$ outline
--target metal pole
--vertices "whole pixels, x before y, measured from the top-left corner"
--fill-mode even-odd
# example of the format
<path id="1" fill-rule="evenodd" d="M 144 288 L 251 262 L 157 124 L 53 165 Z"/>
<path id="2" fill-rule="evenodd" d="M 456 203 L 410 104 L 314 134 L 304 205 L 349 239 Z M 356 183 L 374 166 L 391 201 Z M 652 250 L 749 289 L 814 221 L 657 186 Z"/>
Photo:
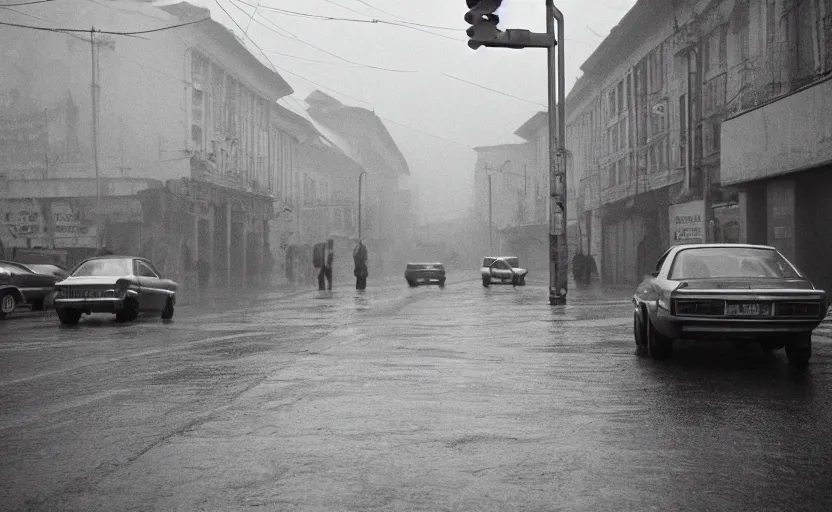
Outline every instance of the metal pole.
<path id="1" fill-rule="evenodd" d="M 493 255 L 494 251 L 493 244 L 492 227 L 493 223 L 492 218 L 492 178 L 491 174 L 488 174 L 489 194 L 489 231 L 490 251 Z"/>
<path id="2" fill-rule="evenodd" d="M 97 246 L 100 247 L 102 238 L 101 221 L 101 192 L 99 168 L 98 141 L 98 125 L 97 82 L 97 57 L 95 48 L 94 31 L 94 27 L 90 29 L 91 57 L 91 89 L 92 111 L 92 134 L 93 138 L 92 147 L 96 185 L 96 199 L 97 203 L 96 210 L 96 228 Z"/>
<path id="3" fill-rule="evenodd" d="M 565 153 L 564 120 L 565 111 L 564 40 L 564 30 L 563 15 L 554 5 L 553 0 L 546 0 L 547 14 L 547 35 L 555 36 L 555 21 L 559 22 L 556 44 L 548 47 L 548 106 L 549 128 L 550 194 L 550 232 L 549 237 L 550 255 L 549 268 L 550 272 L 549 295 L 550 305 L 562 305 L 566 304 L 568 260 L 568 247 L 566 241 L 566 177 L 562 160 Z"/>
<path id="4" fill-rule="evenodd" d="M 362 179 L 366 172 L 367 171 L 362 171 L 359 175 L 358 201 L 358 237 L 359 243 L 361 243 L 362 237 L 362 220 L 361 216 L 362 190 Z"/>

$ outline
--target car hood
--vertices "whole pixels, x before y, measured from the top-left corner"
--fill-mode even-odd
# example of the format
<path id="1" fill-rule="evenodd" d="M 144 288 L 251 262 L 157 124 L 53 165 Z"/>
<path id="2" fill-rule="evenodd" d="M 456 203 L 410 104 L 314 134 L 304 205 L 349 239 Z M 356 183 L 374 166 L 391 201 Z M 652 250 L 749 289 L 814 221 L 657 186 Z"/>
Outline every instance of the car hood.
<path id="1" fill-rule="evenodd" d="M 65 279 L 56 283 L 56 286 L 89 286 L 114 285 L 120 279 L 129 279 L 131 276 L 86 276 L 82 277 L 68 277 Z"/>
<path id="2" fill-rule="evenodd" d="M 803 290 L 813 290 L 814 288 L 810 282 L 804 279 L 786 279 L 764 278 L 739 278 L 737 279 L 715 278 L 713 279 L 702 279 L 686 280 L 680 281 L 678 289 L 683 290 L 773 290 L 778 289 Z"/>

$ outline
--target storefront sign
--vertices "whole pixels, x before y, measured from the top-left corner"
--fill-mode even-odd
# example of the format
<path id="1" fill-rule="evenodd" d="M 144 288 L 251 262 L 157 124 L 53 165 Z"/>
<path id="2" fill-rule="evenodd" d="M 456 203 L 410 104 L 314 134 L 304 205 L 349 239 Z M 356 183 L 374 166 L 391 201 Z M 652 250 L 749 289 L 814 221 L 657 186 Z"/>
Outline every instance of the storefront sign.
<path id="1" fill-rule="evenodd" d="M 676 205 L 670 205 L 668 209 L 669 213 L 670 238 L 671 244 L 685 244 L 702 243 L 705 241 L 704 202 L 700 200 Z"/>
<path id="2" fill-rule="evenodd" d="M 53 226 L 53 243 L 56 248 L 84 247 L 93 248 L 97 246 L 97 231 L 95 226 L 82 217 L 79 206 L 63 201 L 55 201 L 50 204 Z"/>
<path id="3" fill-rule="evenodd" d="M 0 219 L 3 225 L 7 226 L 11 235 L 16 238 L 20 238 L 29 239 L 42 237 L 44 232 L 44 221 L 40 202 L 33 199 L 31 200 L 15 200 L 3 201 L 0 205 Z"/>

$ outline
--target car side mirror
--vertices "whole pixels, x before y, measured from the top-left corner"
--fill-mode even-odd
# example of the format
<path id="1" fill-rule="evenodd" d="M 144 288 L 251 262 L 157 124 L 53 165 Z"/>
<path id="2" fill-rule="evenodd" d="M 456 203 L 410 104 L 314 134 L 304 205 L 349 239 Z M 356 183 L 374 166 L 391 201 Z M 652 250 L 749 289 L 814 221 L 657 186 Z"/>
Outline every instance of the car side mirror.
<path id="1" fill-rule="evenodd" d="M 659 271 L 658 270 L 650 272 L 650 276 L 655 278 L 659 276 Z"/>

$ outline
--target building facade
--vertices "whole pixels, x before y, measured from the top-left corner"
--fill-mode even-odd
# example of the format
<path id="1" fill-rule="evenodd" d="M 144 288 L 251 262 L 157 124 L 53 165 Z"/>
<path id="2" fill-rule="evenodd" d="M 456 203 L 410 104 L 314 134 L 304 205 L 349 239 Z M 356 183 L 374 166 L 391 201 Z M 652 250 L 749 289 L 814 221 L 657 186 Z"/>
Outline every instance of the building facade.
<path id="1" fill-rule="evenodd" d="M 69 264 L 105 245 L 114 250 L 152 257 L 166 274 L 183 280 L 201 267 L 215 283 L 244 283 L 270 266 L 269 225 L 278 213 L 295 205 L 297 148 L 307 132 L 302 122 L 278 108 L 274 101 L 293 92 L 280 76 L 254 57 L 228 29 L 210 19 L 209 11 L 183 3 L 160 7 L 138 2 L 89 2 L 69 0 L 44 7 L 32 6 L 31 12 L 55 26 L 88 26 L 111 32 L 152 30 L 193 21 L 191 25 L 129 37 L 117 35 L 47 32 L 4 26 L 0 86 L 0 167 L 4 229 L 0 233 L 0 241 L 6 247 L 67 247 Z M 171 218 L 159 219 L 159 211 L 170 212 Z"/>
<path id="2" fill-rule="evenodd" d="M 582 67 L 583 75 L 568 96 L 567 143 L 578 182 L 577 202 L 583 246 L 598 260 L 606 283 L 630 283 L 639 281 L 668 246 L 680 243 L 713 242 L 736 242 L 746 239 L 742 225 L 741 187 L 735 185 L 749 178 L 738 178 L 725 165 L 725 152 L 736 151 L 734 139 L 726 139 L 722 128 L 727 118 L 740 119 L 740 114 L 820 78 L 829 68 L 829 7 L 825 0 L 748 0 L 678 1 L 672 7 L 656 0 L 640 0 Z"/>
<path id="3" fill-rule="evenodd" d="M 343 225 L 347 220 L 357 228 L 357 209 L 345 221 L 344 208 L 348 202 L 357 208 L 358 186 L 358 175 L 364 170 L 362 201 L 362 238 L 370 253 L 370 272 L 376 275 L 398 273 L 412 252 L 415 226 L 415 211 L 408 185 L 409 167 L 403 155 L 381 120 L 371 111 L 363 108 L 347 106 L 319 91 L 314 91 L 305 100 L 306 111 L 327 138 L 335 142 L 353 164 L 346 163 L 328 174 L 321 184 L 326 188 L 323 197 L 334 203 L 326 206 L 332 226 Z M 345 253 L 344 260 L 351 261 L 351 248 L 348 257 Z"/>

